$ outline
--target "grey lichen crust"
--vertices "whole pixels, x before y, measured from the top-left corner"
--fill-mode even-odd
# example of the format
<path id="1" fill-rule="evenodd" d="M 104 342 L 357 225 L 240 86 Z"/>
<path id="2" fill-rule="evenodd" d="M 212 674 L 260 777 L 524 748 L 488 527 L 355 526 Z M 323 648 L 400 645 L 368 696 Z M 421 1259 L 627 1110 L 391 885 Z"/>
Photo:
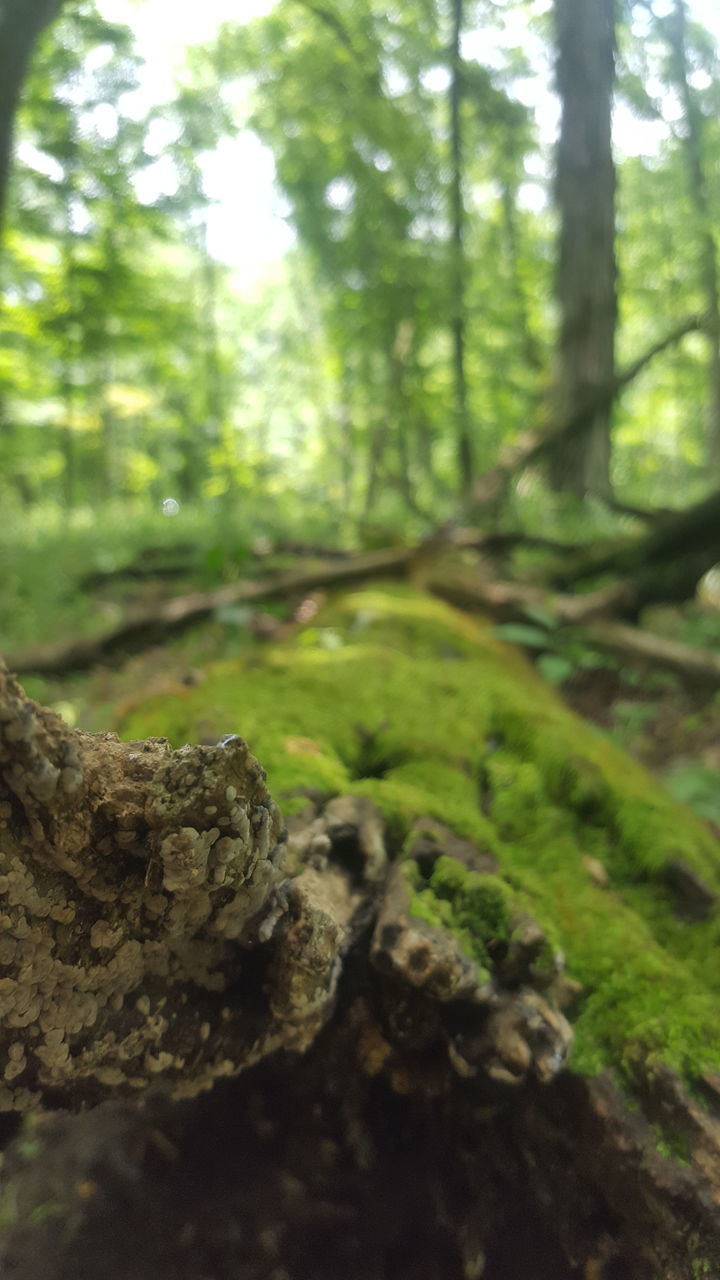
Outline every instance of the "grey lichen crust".
<path id="1" fill-rule="evenodd" d="M 235 1025 L 221 993 L 243 973 L 243 947 L 271 910 L 284 850 L 280 817 L 265 785 L 265 774 L 242 739 L 234 736 L 215 747 L 187 747 L 174 752 L 163 738 L 124 744 L 113 735 L 86 735 L 70 730 L 57 716 L 27 699 L 15 681 L 0 668 L 0 1109 L 30 1107 L 49 1089 L 57 1088 L 76 1101 L 123 1089 L 141 1091 L 161 1072 L 180 1092 L 191 1093 L 236 1068 L 239 1042 L 249 1031 Z"/>

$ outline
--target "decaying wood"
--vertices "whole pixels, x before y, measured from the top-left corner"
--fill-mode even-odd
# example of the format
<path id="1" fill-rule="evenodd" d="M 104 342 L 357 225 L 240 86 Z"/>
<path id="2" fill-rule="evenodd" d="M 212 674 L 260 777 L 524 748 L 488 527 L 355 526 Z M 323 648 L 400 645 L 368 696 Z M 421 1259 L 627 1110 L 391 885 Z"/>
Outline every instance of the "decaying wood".
<path id="1" fill-rule="evenodd" d="M 271 1275 L 353 1276 L 360 1280 L 460 1280 L 548 1273 L 558 1280 L 601 1274 L 605 1262 L 638 1280 L 685 1280 L 689 1242 L 720 1250 L 720 1127 L 670 1072 L 649 1076 L 640 1111 L 630 1111 L 610 1079 L 578 1081 L 566 1069 L 572 1033 L 566 1016 L 579 992 L 558 964 L 535 966 L 548 941 L 534 919 L 519 915 L 489 975 L 472 964 L 453 935 L 414 914 L 401 864 L 389 860 L 384 820 L 367 797 L 312 797 L 284 831 L 259 767 L 240 738 L 172 752 L 163 739 L 121 744 L 112 734 L 80 734 L 31 701 L 4 670 L 0 676 L 0 1062 L 4 1105 L 36 1116 L 5 1154 L 0 1181 L 0 1266 L 14 1280 L 60 1280 L 101 1274 L 108 1280 L 187 1280 L 205 1273 L 262 1280 Z M 404 851 L 429 872 L 442 855 L 479 873 L 502 874 L 494 857 L 426 818 L 408 838 Z M 687 1166 L 658 1156 L 652 1125 L 669 1112 L 686 1145 Z"/>
<path id="2" fill-rule="evenodd" d="M 302 1050 L 314 1039 L 332 1007 L 343 958 L 373 915 L 387 863 L 381 821 L 368 800 L 332 799 L 313 820 L 292 826 L 287 840 L 260 767 L 235 734 L 213 747 L 186 747 L 174 752 L 163 738 L 123 744 L 112 734 L 87 735 L 70 729 L 53 713 L 27 700 L 14 680 L 0 668 L 0 894 L 5 932 L 0 958 L 6 970 L 0 988 L 0 1022 L 7 1034 L 0 1104 L 5 1110 L 39 1105 L 48 1091 L 70 1103 L 119 1094 L 141 1094 L 159 1073 L 171 1091 L 187 1097 L 280 1047 Z M 402 963 L 379 941 L 373 953 L 378 965 L 386 962 L 418 990 L 462 962 L 456 942 L 420 923 L 411 926 L 408 908 L 391 910 L 394 933 L 405 932 L 415 959 Z M 255 948 L 254 979 L 264 992 L 264 1007 L 251 997 L 252 1014 L 243 1005 L 244 949 Z M 470 986 L 461 994 L 484 1008 L 497 1004 L 498 994 Z M 352 871 L 328 860 L 336 844 L 354 849 Z M 231 1006 L 222 995 L 229 987 L 236 992 Z M 560 1045 L 566 1028 L 561 1019 L 556 1031 Z"/>
<path id="3" fill-rule="evenodd" d="M 481 610 L 499 621 L 527 620 L 529 608 L 540 607 L 559 624 L 583 625 L 598 617 L 623 609 L 631 600 L 632 584 L 622 582 L 579 596 L 553 594 L 546 589 L 529 584 L 486 580 L 478 575 L 454 572 L 441 575 L 431 575 L 425 579 L 426 586 L 435 594 L 460 608 Z"/>
<path id="4" fill-rule="evenodd" d="M 675 512 L 660 520 L 645 537 L 628 540 L 610 551 L 591 552 L 566 573 L 556 574 L 557 585 L 566 587 L 608 574 L 632 578 L 636 586 L 636 593 L 639 606 L 658 600 L 684 600 L 693 595 L 698 580 L 720 560 L 720 493 L 716 491 L 686 510 Z"/>

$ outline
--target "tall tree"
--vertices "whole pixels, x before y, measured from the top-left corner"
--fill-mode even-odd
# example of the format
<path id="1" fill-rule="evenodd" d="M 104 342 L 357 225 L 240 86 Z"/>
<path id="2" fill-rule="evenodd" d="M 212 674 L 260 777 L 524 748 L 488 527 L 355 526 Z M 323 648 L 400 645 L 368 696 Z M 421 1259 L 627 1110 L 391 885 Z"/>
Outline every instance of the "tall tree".
<path id="1" fill-rule="evenodd" d="M 12 145 L 14 121 L 24 80 L 35 43 L 42 32 L 57 15 L 64 0 L 0 0 L 0 234 L 2 229 Z"/>
<path id="2" fill-rule="evenodd" d="M 452 0 L 452 29 L 450 49 L 450 76 L 449 93 L 451 168 L 450 173 L 451 271 L 451 320 L 453 356 L 454 411 L 459 485 L 461 493 L 469 492 L 473 476 L 473 455 L 468 413 L 465 356 L 466 334 L 466 258 L 464 242 L 465 214 L 463 195 L 463 144 L 462 121 L 463 75 L 461 48 L 464 13 L 464 0 Z"/>
<path id="3" fill-rule="evenodd" d="M 556 172 L 556 199 L 560 215 L 559 246 L 556 291 L 560 312 L 556 356 L 554 407 L 559 422 L 565 420 L 578 406 L 612 382 L 617 311 L 615 241 L 615 177 L 611 133 L 611 116 L 615 71 L 615 0 L 555 0 L 554 11 L 557 58 L 557 83 L 562 108 Z M 611 408 L 601 409 L 591 418 L 586 431 L 551 455 L 550 472 L 554 487 L 583 495 L 588 492 L 610 494 L 610 440 Z"/>

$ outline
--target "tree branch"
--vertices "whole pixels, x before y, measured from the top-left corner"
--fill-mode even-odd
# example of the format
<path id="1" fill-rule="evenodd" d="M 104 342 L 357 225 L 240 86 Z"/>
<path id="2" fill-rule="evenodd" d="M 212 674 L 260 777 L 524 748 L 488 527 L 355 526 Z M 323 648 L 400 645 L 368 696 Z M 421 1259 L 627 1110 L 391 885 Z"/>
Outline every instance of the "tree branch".
<path id="1" fill-rule="evenodd" d="M 496 498 L 512 474 L 516 475 L 542 458 L 548 450 L 564 440 L 573 438 L 582 431 L 598 410 L 607 406 L 659 355 L 682 340 L 689 333 L 706 328 L 706 317 L 692 314 L 680 322 L 661 339 L 654 343 L 633 362 L 620 371 L 608 385 L 593 392 L 563 422 L 551 429 L 543 428 L 525 433 L 512 445 L 502 451 L 498 465 L 479 477 L 473 487 L 473 501 L 485 503 Z"/>

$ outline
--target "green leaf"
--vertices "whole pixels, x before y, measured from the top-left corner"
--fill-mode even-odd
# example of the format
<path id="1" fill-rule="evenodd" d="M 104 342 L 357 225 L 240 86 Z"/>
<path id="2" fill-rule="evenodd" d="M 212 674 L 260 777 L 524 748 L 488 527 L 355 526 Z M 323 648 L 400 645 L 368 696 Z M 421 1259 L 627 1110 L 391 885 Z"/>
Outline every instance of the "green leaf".
<path id="1" fill-rule="evenodd" d="M 494 628 L 494 634 L 505 641 L 528 648 L 546 649 L 550 642 L 550 638 L 546 632 L 532 626 L 519 623 L 500 624 Z"/>
<path id="2" fill-rule="evenodd" d="M 551 684 L 561 684 L 572 675 L 574 667 L 570 659 L 561 655 L 546 652 L 539 657 L 536 665 L 544 678 Z"/>
<path id="3" fill-rule="evenodd" d="M 551 609 L 547 606 L 541 603 L 532 603 L 524 606 L 523 610 L 524 614 L 534 622 L 538 623 L 542 627 L 552 630 L 557 626 L 557 619 Z"/>

